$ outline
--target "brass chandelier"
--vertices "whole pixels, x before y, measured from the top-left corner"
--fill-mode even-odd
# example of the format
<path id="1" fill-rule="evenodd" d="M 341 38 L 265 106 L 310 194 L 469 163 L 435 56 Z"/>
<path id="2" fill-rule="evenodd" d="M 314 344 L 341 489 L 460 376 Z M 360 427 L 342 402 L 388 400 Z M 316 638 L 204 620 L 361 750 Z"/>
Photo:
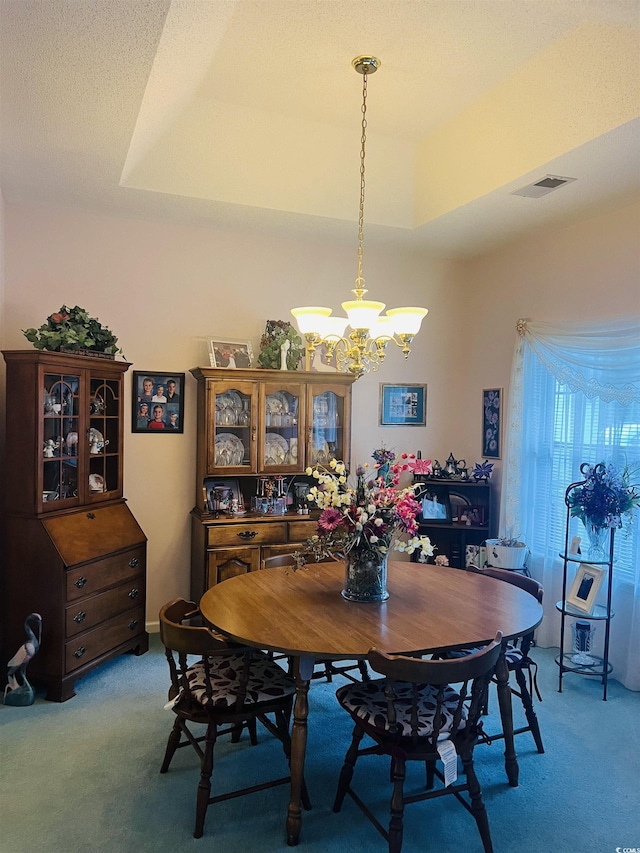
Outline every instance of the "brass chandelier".
<path id="1" fill-rule="evenodd" d="M 352 293 L 357 298 L 341 303 L 347 317 L 333 317 L 331 308 L 312 306 L 294 308 L 291 312 L 296 319 L 300 333 L 305 337 L 311 355 L 320 344 L 326 345 L 328 360 L 335 358 L 339 370 L 346 369 L 358 378 L 370 370 L 376 371 L 384 361 L 387 344 L 392 341 L 401 348 L 406 359 L 410 351 L 410 344 L 419 330 L 423 318 L 428 312 L 426 308 L 408 307 L 388 309 L 383 317 L 379 315 L 385 308 L 385 303 L 363 299 L 367 291 L 362 273 L 363 257 L 363 233 L 365 190 L 365 162 L 367 91 L 368 75 L 374 73 L 381 65 L 380 59 L 370 56 L 358 56 L 352 62 L 353 68 L 363 76 L 360 168 L 360 196 L 358 230 L 358 252 L 357 275 Z M 347 325 L 352 330 L 346 335 Z"/>

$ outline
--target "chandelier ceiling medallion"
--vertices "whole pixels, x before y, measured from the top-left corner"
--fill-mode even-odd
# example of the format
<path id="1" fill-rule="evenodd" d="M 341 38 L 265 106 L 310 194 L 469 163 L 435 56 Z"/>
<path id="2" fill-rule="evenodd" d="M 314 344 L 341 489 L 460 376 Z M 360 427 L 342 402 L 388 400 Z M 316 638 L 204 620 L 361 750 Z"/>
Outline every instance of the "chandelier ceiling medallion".
<path id="1" fill-rule="evenodd" d="M 379 316 L 385 308 L 385 303 L 363 299 L 367 291 L 362 273 L 363 261 L 363 236 L 365 185 L 365 161 L 367 93 L 368 75 L 373 74 L 381 65 L 380 59 L 370 56 L 358 56 L 351 62 L 355 70 L 363 76 L 360 169 L 360 196 L 358 230 L 358 251 L 357 274 L 352 292 L 356 298 L 342 303 L 342 309 L 347 313 L 346 317 L 331 317 L 331 308 L 312 306 L 294 308 L 291 312 L 296 319 L 300 333 L 305 337 L 308 349 L 312 354 L 321 343 L 326 346 L 328 360 L 335 358 L 339 370 L 346 369 L 358 378 L 370 370 L 377 370 L 384 360 L 387 345 L 391 340 L 400 347 L 407 358 L 412 340 L 419 330 L 423 318 L 428 312 L 426 308 L 408 307 L 388 309 L 385 315 Z M 348 325 L 351 330 L 347 337 L 346 330 Z"/>

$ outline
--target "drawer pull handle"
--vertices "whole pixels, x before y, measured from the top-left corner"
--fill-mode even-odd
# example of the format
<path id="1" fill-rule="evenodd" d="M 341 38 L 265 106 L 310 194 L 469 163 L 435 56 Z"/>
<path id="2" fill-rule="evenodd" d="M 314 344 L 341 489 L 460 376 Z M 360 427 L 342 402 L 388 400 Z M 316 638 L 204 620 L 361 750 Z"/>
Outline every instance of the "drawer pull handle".
<path id="1" fill-rule="evenodd" d="M 138 625 L 138 620 L 134 619 L 128 625 L 129 630 L 133 630 L 132 631 L 136 629 Z"/>
<path id="2" fill-rule="evenodd" d="M 139 562 L 138 558 L 132 558 L 129 562 L 129 566 L 133 568 L 137 567 Z"/>
<path id="3" fill-rule="evenodd" d="M 87 578 L 83 576 L 80 576 L 75 582 L 75 587 L 80 588 L 84 587 L 87 582 Z"/>
<path id="4" fill-rule="evenodd" d="M 134 599 L 138 597 L 139 591 L 137 588 L 132 588 L 128 595 L 131 599 Z"/>
<path id="5" fill-rule="evenodd" d="M 73 621 L 79 624 L 83 622 L 86 618 L 86 612 L 82 611 L 79 611 L 74 617 Z"/>
<path id="6" fill-rule="evenodd" d="M 255 531 L 242 531 L 238 533 L 237 534 L 238 537 L 244 540 L 250 540 L 254 538 L 257 534 L 257 532 Z"/>
<path id="7" fill-rule="evenodd" d="M 86 515 L 86 517 L 90 520 L 94 520 L 95 518 L 95 514 L 92 512 L 88 512 Z"/>
<path id="8" fill-rule="evenodd" d="M 80 658 L 84 655 L 86 651 L 85 647 L 80 646 L 74 653 L 74 657 L 79 659 Z"/>

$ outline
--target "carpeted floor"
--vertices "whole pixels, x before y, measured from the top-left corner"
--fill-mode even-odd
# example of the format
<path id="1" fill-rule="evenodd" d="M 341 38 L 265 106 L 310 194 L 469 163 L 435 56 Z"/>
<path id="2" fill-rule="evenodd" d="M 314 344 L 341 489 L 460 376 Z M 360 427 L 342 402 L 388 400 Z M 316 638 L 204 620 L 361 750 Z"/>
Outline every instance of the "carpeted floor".
<path id="1" fill-rule="evenodd" d="M 250 853 L 287 850 L 284 824 L 288 799 L 288 785 L 210 806 L 203 839 L 193 839 L 195 793 L 198 779 L 198 760 L 192 749 L 179 751 L 167 775 L 158 773 L 173 715 L 163 709 L 169 673 L 157 634 L 143 657 L 123 656 L 78 682 L 76 697 L 60 705 L 39 699 L 27 709 L 0 705 L 0 852 L 7 853 L 174 853 L 181 850 Z M 520 786 L 512 789 L 506 784 L 501 741 L 476 748 L 476 767 L 483 789 L 496 853 L 613 853 L 618 848 L 640 847 L 640 696 L 611 681 L 606 704 L 598 680 L 568 675 L 559 695 L 553 649 L 535 649 L 543 702 L 536 705 L 547 753 L 539 755 L 528 732 L 516 738 L 520 767 Z M 351 723 L 334 699 L 339 680 L 331 686 L 322 680 L 312 682 L 306 774 L 314 809 L 304 813 L 300 849 L 321 853 L 370 853 L 387 845 L 348 797 L 339 815 L 331 812 L 337 778 L 350 737 Z M 451 797 L 406 807 L 404 853 L 481 853 L 482 846 L 472 817 Z M 282 773 L 284 758 L 279 746 L 262 730 L 258 747 L 220 742 L 215 772 L 226 785 L 251 784 Z M 390 791 L 387 762 L 366 757 L 359 762 L 354 781 L 381 821 L 387 823 Z M 497 704 L 494 693 L 486 728 L 490 731 Z M 423 779 L 421 768 L 415 768 L 415 785 Z M 514 700 L 517 717 L 521 710 L 519 700 Z"/>

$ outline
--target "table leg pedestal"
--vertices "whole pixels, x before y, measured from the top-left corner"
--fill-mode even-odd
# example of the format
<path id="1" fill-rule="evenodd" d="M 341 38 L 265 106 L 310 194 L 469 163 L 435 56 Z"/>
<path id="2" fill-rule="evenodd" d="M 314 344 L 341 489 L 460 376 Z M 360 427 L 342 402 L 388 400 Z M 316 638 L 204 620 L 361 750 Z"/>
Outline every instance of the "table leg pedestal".
<path id="1" fill-rule="evenodd" d="M 500 713 L 505 745 L 505 769 L 510 787 L 518 787 L 519 768 L 517 761 L 514 738 L 512 703 L 512 697 L 509 682 L 509 672 L 504 653 L 505 647 L 504 643 L 496 665 L 497 689 Z"/>
<path id="2" fill-rule="evenodd" d="M 308 694 L 310 680 L 313 673 L 314 663 L 314 658 L 295 658 L 294 663 L 294 672 L 296 683 L 296 697 L 293 712 L 293 723 L 291 737 L 291 792 L 287 818 L 286 822 L 287 844 L 292 847 L 298 844 L 302 821 L 301 801 L 307 738 Z"/>

